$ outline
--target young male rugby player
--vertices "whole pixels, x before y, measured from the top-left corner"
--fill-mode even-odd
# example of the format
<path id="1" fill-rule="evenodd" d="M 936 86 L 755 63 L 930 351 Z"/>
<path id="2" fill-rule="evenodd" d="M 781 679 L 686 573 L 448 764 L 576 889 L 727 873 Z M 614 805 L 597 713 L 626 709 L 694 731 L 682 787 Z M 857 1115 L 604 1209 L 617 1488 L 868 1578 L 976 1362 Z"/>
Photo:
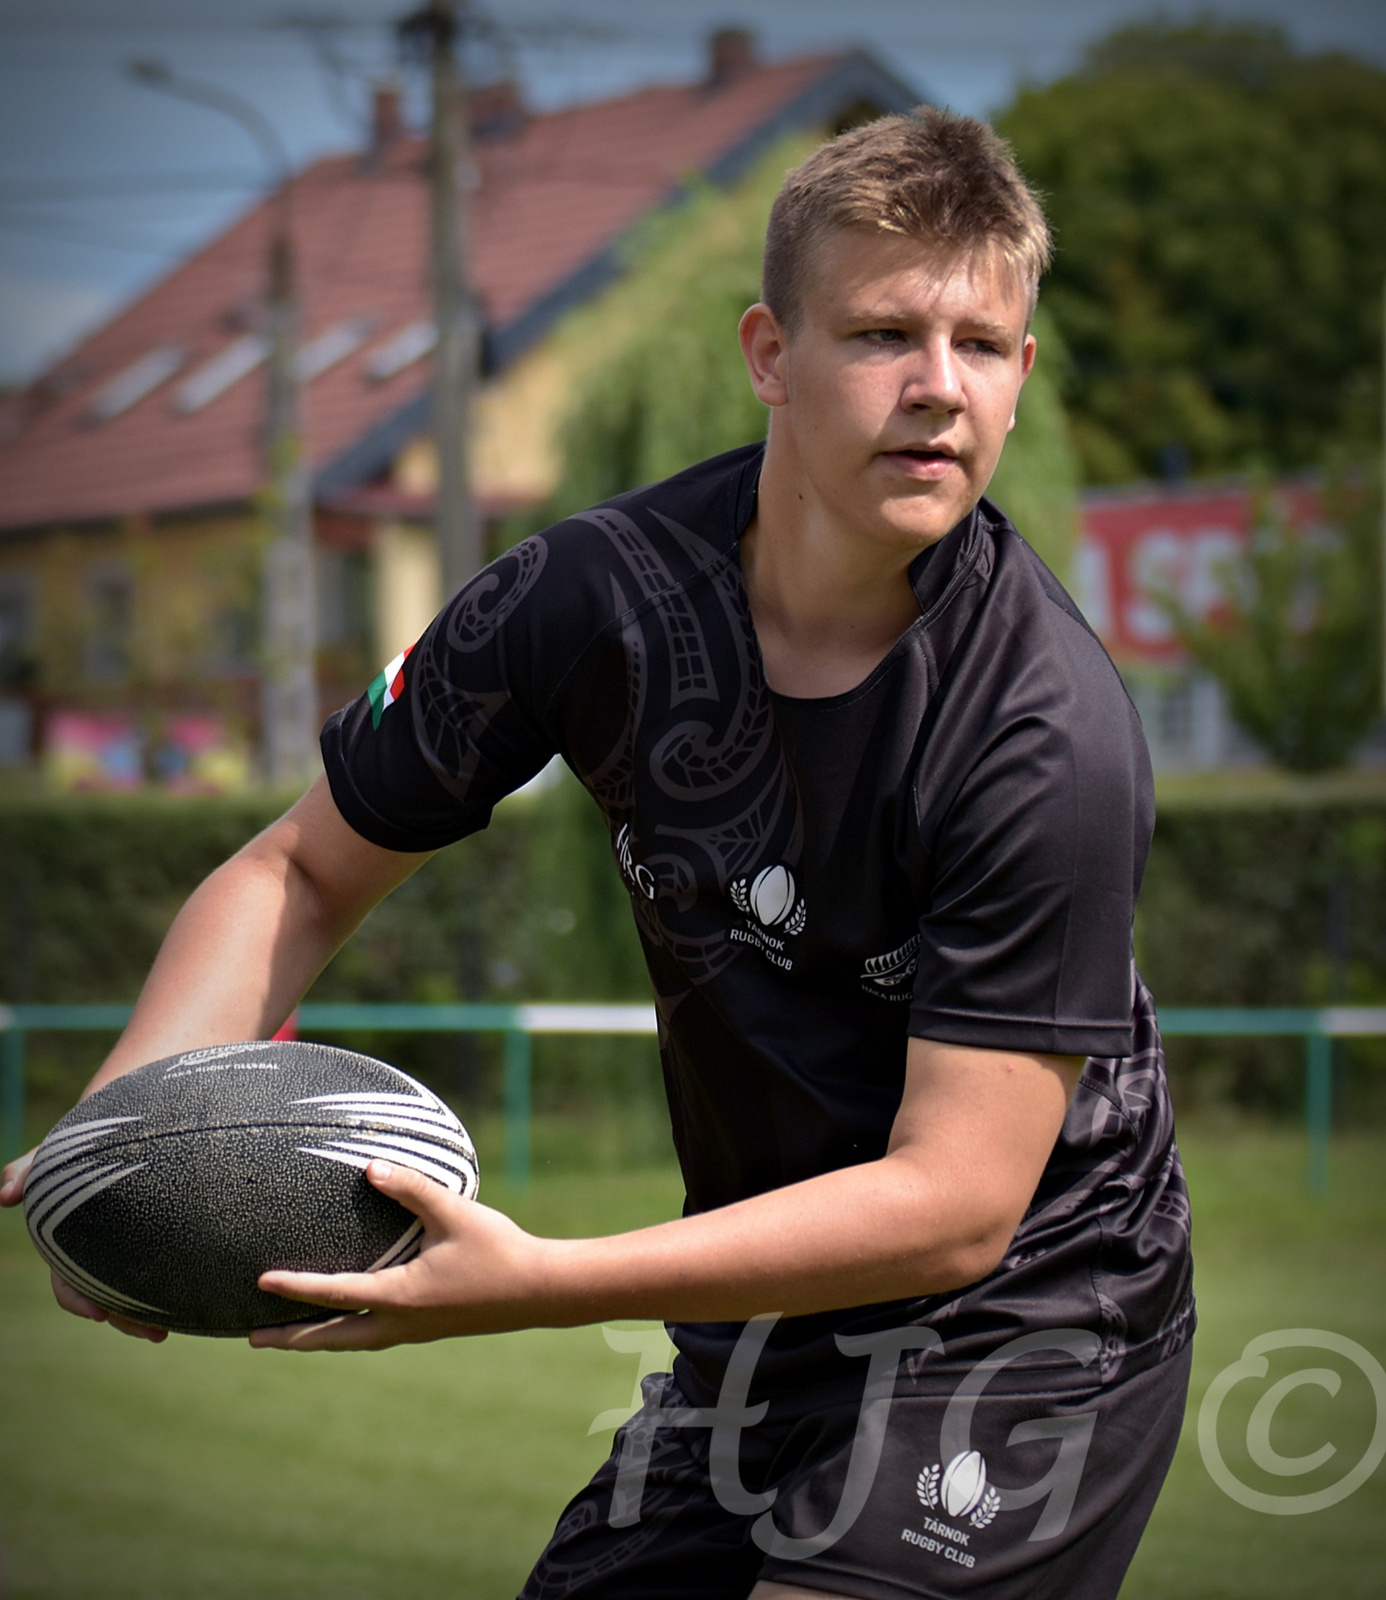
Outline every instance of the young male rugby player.
<path id="1" fill-rule="evenodd" d="M 400 1167 L 373 1166 L 370 1180 L 424 1218 L 428 1243 L 416 1262 L 372 1276 L 267 1275 L 266 1288 L 354 1315 L 256 1334 L 253 1343 L 301 1350 L 373 1348 L 458 1334 L 639 1316 L 667 1319 L 679 1357 L 564 1517 L 524 1592 L 539 1597 L 1042 1596 L 1114 1597 L 1164 1477 L 1183 1415 L 1192 1319 L 1187 1213 L 1152 1003 L 1131 965 L 1131 920 L 1153 820 L 1149 766 L 1137 720 L 1111 664 L 1063 591 L 984 494 L 1035 355 L 1028 325 L 1049 243 L 1041 211 L 999 141 L 973 120 L 924 111 L 872 123 L 827 145 L 786 178 L 767 233 L 763 298 L 740 325 L 752 386 L 770 411 L 769 438 L 567 520 L 508 553 L 455 596 L 406 660 L 397 703 L 358 700 L 324 730 L 325 781 L 200 888 L 174 925 L 129 1028 L 98 1082 L 159 1055 L 272 1032 L 364 913 L 433 851 L 484 826 L 495 803 L 560 753 L 603 809 L 649 961 L 674 1133 L 689 1196 L 682 1219 L 609 1239 L 544 1240 Z M 68 1309 L 103 1315 L 59 1282 Z"/>

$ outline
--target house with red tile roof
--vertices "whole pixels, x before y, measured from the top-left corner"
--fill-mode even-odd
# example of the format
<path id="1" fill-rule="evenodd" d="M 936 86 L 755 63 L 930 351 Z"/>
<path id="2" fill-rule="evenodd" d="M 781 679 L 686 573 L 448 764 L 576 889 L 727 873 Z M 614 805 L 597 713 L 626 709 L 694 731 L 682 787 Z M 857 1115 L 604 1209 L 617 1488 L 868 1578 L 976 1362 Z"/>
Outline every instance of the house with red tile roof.
<path id="1" fill-rule="evenodd" d="M 37 713 L 131 703 L 157 708 L 217 707 L 255 729 L 258 562 L 264 544 L 265 261 L 274 219 L 273 196 L 256 205 L 0 409 L 0 694 L 11 706 L 0 714 L 0 745 L 17 754 L 17 700 Z M 485 318 L 486 375 L 477 402 L 474 479 L 486 517 L 544 499 L 557 473 L 555 431 L 567 400 L 563 374 L 548 354 L 564 318 L 614 285 L 632 229 L 677 197 L 692 175 L 729 187 L 783 137 L 838 128 L 916 103 L 915 92 L 862 51 L 762 64 L 747 34 L 722 33 L 706 80 L 536 115 L 505 85 L 474 96 L 471 279 Z M 436 554 L 428 527 L 436 471 L 429 434 L 430 322 L 427 142 L 400 127 L 397 102 L 380 93 L 372 148 L 318 160 L 289 180 L 287 201 L 301 312 L 298 359 L 302 435 L 316 510 L 324 700 L 338 703 L 426 621 L 439 598 Z"/>

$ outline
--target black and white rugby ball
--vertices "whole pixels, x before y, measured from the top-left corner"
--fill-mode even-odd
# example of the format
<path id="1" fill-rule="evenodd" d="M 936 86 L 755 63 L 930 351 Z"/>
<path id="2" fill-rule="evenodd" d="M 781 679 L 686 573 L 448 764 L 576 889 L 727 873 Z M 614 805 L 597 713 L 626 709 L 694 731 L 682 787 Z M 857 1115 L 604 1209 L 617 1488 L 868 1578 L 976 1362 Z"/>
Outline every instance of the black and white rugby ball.
<path id="1" fill-rule="evenodd" d="M 412 1168 L 466 1199 L 477 1195 L 478 1165 L 471 1139 L 453 1112 L 424 1086 L 386 1063 L 336 1048 L 299 1042 L 248 1042 L 199 1050 L 146 1065 L 104 1086 L 58 1122 L 39 1148 L 25 1187 L 25 1217 L 36 1247 L 61 1277 L 108 1312 L 187 1334 L 238 1335 L 260 1326 L 322 1317 L 323 1310 L 261 1292 L 256 1279 L 265 1270 L 372 1271 L 409 1260 L 419 1249 L 423 1225 L 410 1212 L 369 1185 L 363 1171 L 374 1157 Z"/>

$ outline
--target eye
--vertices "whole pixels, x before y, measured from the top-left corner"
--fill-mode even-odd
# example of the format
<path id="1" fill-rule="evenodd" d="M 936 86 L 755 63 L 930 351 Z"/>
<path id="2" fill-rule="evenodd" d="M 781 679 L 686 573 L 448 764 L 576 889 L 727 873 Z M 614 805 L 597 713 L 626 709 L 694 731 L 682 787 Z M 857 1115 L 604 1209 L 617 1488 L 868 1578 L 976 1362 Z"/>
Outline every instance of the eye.
<path id="1" fill-rule="evenodd" d="M 860 336 L 870 343 L 880 345 L 890 345 L 899 343 L 904 341 L 906 335 L 898 328 L 877 328 L 867 330 Z"/>

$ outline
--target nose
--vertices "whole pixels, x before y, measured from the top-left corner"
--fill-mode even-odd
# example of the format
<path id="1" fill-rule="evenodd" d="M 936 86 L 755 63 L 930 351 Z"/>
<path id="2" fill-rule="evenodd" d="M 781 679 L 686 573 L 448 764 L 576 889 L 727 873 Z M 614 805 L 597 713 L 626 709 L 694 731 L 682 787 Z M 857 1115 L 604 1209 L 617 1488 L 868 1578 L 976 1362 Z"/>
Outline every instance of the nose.
<path id="1" fill-rule="evenodd" d="M 929 412 L 954 413 L 964 409 L 965 399 L 959 366 L 951 342 L 946 336 L 940 335 L 927 340 L 913 351 L 907 363 L 901 395 L 902 408 L 912 413 Z"/>

